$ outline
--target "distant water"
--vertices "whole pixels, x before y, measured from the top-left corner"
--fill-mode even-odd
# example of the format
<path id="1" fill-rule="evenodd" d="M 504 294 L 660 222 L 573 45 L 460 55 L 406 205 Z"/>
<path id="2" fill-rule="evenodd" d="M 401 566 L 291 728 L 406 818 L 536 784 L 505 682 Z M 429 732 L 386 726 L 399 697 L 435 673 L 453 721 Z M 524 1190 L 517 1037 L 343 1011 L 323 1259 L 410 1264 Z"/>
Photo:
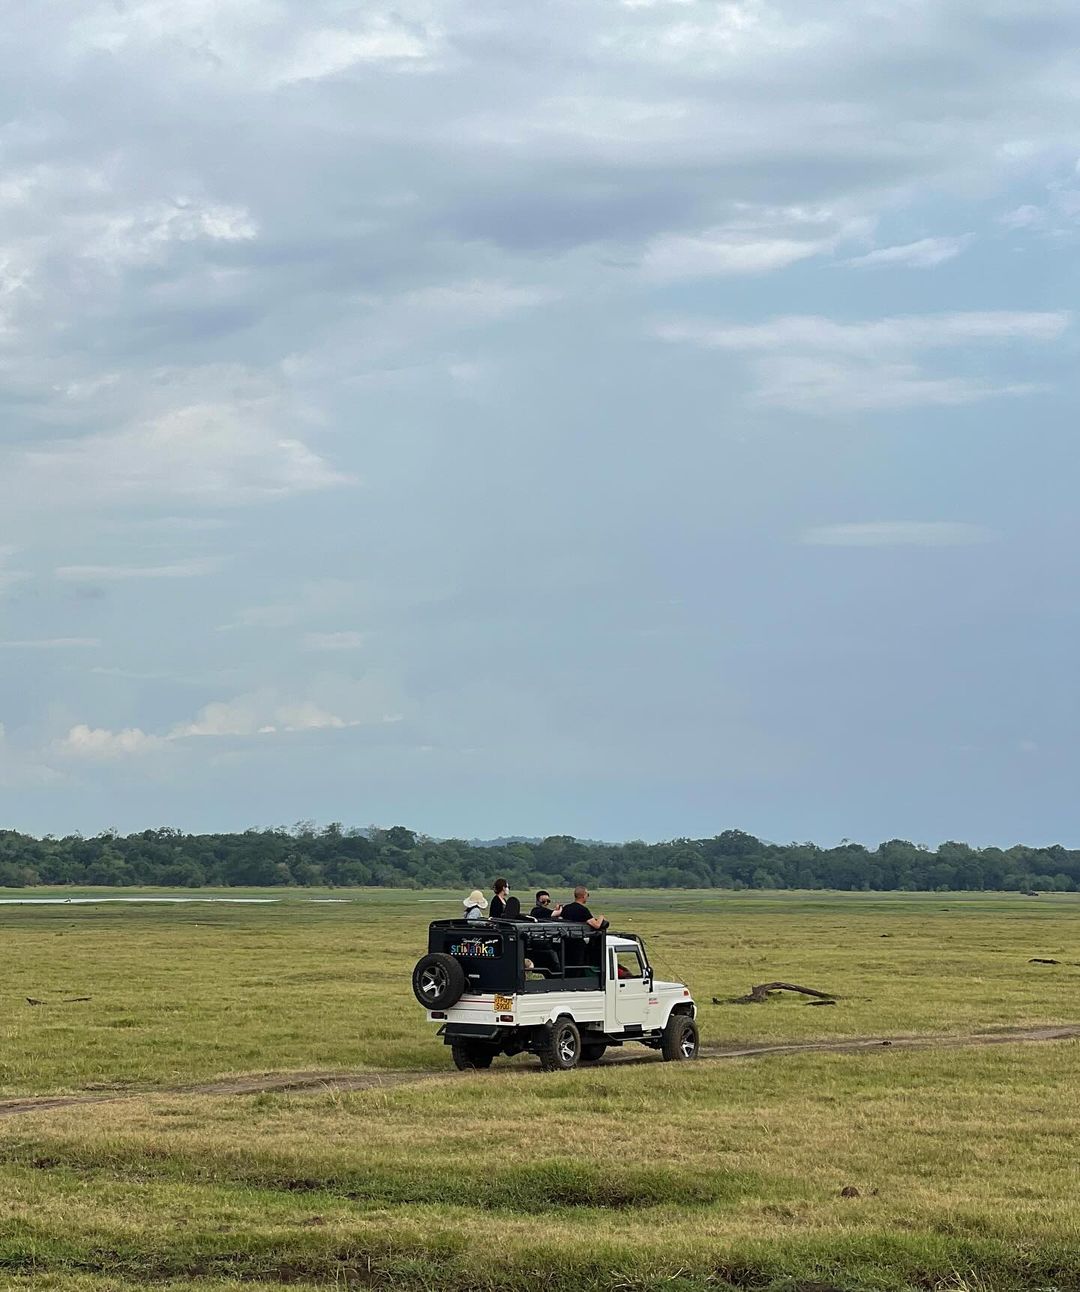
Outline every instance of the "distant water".
<path id="1" fill-rule="evenodd" d="M 196 903 L 264 904 L 280 902 L 281 898 L 253 897 L 180 897 L 158 896 L 118 897 L 100 897 L 0 898 L 0 905 L 96 904 L 103 903 L 163 903 L 167 904 Z M 325 900 L 345 900 L 343 899 L 321 899 Z"/>

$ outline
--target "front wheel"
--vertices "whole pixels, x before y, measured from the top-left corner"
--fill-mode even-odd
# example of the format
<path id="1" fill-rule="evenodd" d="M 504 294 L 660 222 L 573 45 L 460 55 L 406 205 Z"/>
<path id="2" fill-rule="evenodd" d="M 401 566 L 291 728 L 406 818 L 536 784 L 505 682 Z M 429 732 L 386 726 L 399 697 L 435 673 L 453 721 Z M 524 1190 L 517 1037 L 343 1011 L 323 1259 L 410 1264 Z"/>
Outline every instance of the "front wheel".
<path id="1" fill-rule="evenodd" d="M 582 1045 L 581 1062 L 586 1063 L 596 1063 L 602 1058 L 608 1048 L 606 1042 L 593 1042 L 583 1041 Z"/>
<path id="2" fill-rule="evenodd" d="M 489 1069 L 496 1054 L 489 1046 L 471 1041 L 452 1042 L 451 1049 L 453 1061 L 457 1069 L 463 1071 Z"/>
<path id="3" fill-rule="evenodd" d="M 569 1070 L 576 1067 L 581 1057 L 582 1048 L 580 1034 L 574 1022 L 566 1017 L 558 1020 L 548 1026 L 537 1050 L 541 1068 L 546 1071 Z"/>
<path id="4" fill-rule="evenodd" d="M 697 1025 L 694 1019 L 685 1014 L 674 1014 L 670 1019 L 663 1032 L 661 1049 L 664 1061 L 682 1061 L 697 1058 L 699 1046 L 699 1037 Z"/>

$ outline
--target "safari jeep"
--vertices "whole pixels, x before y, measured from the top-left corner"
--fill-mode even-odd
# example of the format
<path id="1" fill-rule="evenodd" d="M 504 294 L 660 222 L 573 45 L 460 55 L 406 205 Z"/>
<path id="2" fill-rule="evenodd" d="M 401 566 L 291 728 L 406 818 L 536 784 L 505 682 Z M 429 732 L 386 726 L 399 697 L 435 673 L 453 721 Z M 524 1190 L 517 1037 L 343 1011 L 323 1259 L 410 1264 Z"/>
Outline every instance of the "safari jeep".
<path id="1" fill-rule="evenodd" d="M 681 983 L 657 981 L 639 936 L 593 930 L 585 924 L 502 920 L 437 920 L 430 924 L 428 951 L 413 968 L 412 990 L 431 1021 L 441 1023 L 440 1031 L 458 1069 L 487 1069 L 497 1055 L 535 1054 L 545 1070 L 569 1069 L 601 1059 L 607 1048 L 633 1041 L 661 1051 L 665 1060 L 692 1060 L 698 1053 L 696 1008 L 689 989 Z"/>

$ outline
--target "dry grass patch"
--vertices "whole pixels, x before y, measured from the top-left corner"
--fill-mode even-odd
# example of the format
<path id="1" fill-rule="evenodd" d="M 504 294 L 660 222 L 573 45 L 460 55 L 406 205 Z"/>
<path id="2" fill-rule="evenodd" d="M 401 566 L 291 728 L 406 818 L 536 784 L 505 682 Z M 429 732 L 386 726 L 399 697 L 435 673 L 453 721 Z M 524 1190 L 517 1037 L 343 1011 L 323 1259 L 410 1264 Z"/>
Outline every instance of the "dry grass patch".
<path id="1" fill-rule="evenodd" d="M 491 1074 L 382 1091 L 244 1097 L 229 1100 L 154 1098 L 12 1120 L 0 1133 L 4 1230 L 10 1237 L 0 1265 L 31 1243 L 43 1270 L 79 1267 L 122 1278 L 350 1279 L 404 1287 L 525 1288 L 542 1273 L 550 1288 L 648 1287 L 679 1273 L 685 1287 L 766 1287 L 789 1278 L 841 1287 L 959 1287 L 956 1278 L 978 1278 L 991 1290 L 1065 1286 L 1080 1280 L 1080 1215 L 1074 1150 L 1080 1131 L 1074 1076 L 1080 1044 L 1065 1042 L 1036 1047 L 799 1056 L 714 1065 L 611 1067 L 565 1075 Z"/>

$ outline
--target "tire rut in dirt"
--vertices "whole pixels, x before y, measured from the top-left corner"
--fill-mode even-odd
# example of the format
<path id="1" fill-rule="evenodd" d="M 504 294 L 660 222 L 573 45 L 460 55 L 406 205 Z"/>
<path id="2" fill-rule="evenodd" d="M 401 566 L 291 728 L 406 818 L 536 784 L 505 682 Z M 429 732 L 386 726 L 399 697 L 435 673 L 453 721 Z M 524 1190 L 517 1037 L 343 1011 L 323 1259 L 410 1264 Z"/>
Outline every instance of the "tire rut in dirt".
<path id="1" fill-rule="evenodd" d="M 0 1102 L 0 1117 L 93 1106 L 155 1095 L 243 1096 L 264 1093 L 314 1093 L 326 1089 L 348 1092 L 459 1078 L 451 1068 L 445 1071 L 409 1071 L 393 1070 L 350 1074 L 331 1071 L 268 1075 L 181 1086 L 132 1089 L 107 1095 L 65 1095 L 17 1097 Z M 817 1053 L 854 1053 L 883 1049 L 906 1050 L 938 1050 L 1006 1044 L 1041 1043 L 1080 1038 L 1080 1023 L 1029 1028 L 1010 1028 L 965 1035 L 926 1036 L 862 1037 L 810 1042 L 755 1043 L 737 1048 L 716 1043 L 699 1047 L 698 1063 Z M 654 1053 L 623 1057 L 608 1053 L 607 1062 L 613 1066 L 651 1064 L 660 1061 Z M 526 1075 L 537 1070 L 525 1067 L 508 1067 L 502 1070 L 508 1075 Z"/>

